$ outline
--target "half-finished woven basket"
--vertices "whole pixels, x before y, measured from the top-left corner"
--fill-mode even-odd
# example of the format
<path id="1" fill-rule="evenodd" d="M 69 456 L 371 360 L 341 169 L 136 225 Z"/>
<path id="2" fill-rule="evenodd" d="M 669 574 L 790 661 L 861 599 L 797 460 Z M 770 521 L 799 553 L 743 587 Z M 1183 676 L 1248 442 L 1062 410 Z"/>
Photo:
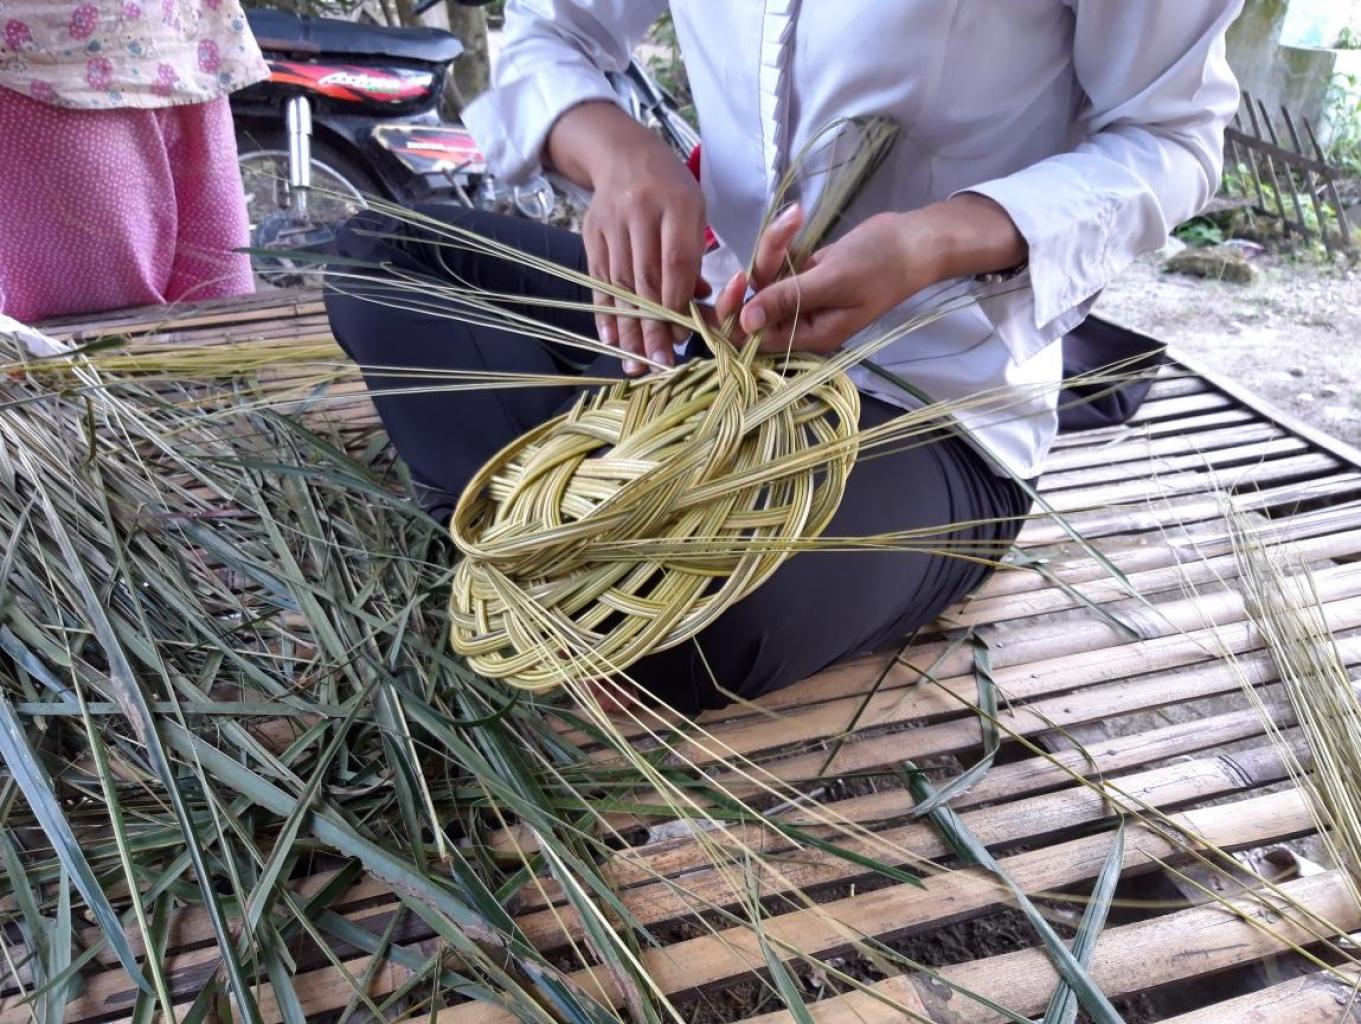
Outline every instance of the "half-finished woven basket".
<path id="1" fill-rule="evenodd" d="M 790 554 L 795 542 L 821 534 L 840 504 L 856 452 L 859 395 L 845 373 L 817 374 L 824 360 L 806 356 L 749 358 L 717 339 L 713 359 L 694 360 L 670 372 L 587 392 L 568 413 L 524 435 L 491 459 L 465 489 L 452 518 L 451 533 L 463 556 L 456 572 L 451 600 L 453 646 L 482 674 L 528 689 L 549 689 L 570 681 L 619 674 L 645 655 L 686 641 L 768 578 Z"/>
<path id="2" fill-rule="evenodd" d="M 480 674 L 533 690 L 622 673 L 645 655 L 685 642 L 771 576 L 802 542 L 821 535 L 839 506 L 858 450 L 859 394 L 842 368 L 810 355 L 759 357 L 705 331 L 712 358 L 690 362 L 670 372 L 586 393 L 570 412 L 526 434 L 492 458 L 466 488 L 452 516 L 451 533 L 463 556 L 456 572 L 451 599 L 452 644 Z M 809 221 L 789 251 L 788 267 L 802 267 L 894 146 L 899 129 L 885 117 L 839 119 L 809 142 L 794 161 L 772 204 L 772 214 L 800 174 L 815 162 L 826 181 Z"/>

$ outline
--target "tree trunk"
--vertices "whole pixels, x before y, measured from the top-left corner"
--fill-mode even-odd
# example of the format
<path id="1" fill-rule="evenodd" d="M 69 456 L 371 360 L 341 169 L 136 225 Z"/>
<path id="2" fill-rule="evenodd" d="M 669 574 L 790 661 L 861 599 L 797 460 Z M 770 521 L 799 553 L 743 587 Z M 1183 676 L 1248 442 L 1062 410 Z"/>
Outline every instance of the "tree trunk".
<path id="1" fill-rule="evenodd" d="M 464 6 L 452 0 L 446 0 L 446 9 L 450 31 L 462 41 L 467 50 L 454 65 L 454 77 L 455 95 L 463 102 L 470 101 L 488 86 L 490 71 L 490 60 L 488 42 L 487 18 L 484 8 Z"/>

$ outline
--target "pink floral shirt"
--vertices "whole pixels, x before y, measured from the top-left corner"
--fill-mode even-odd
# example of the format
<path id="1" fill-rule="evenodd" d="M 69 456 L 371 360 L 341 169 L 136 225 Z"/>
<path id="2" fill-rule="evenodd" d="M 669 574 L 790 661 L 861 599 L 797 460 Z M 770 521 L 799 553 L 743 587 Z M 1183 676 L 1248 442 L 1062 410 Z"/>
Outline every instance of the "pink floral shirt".
<path id="1" fill-rule="evenodd" d="M 249 30 L 239 0 L 105 0 L 101 2 L 58 0 L 0 0 L 0 86 L 53 105 L 82 108 L 160 107 L 209 101 L 265 78 L 269 71 Z"/>

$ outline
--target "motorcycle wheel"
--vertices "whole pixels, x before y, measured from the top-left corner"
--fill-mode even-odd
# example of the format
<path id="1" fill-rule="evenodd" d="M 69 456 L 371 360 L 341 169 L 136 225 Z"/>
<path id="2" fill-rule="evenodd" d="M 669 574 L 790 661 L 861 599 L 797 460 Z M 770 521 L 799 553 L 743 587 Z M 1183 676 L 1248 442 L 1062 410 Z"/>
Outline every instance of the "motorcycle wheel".
<path id="1" fill-rule="evenodd" d="M 239 166 L 246 197 L 252 249 L 270 251 L 251 255 L 257 281 L 273 287 L 298 287 L 315 278 L 319 267 L 315 254 L 330 252 L 339 225 L 367 206 L 366 198 L 383 196 L 373 177 L 344 153 L 314 137 L 311 143 L 311 190 L 308 196 L 306 218 L 292 215 L 288 179 L 288 146 L 285 132 L 249 128 L 238 131 L 237 140 Z"/>

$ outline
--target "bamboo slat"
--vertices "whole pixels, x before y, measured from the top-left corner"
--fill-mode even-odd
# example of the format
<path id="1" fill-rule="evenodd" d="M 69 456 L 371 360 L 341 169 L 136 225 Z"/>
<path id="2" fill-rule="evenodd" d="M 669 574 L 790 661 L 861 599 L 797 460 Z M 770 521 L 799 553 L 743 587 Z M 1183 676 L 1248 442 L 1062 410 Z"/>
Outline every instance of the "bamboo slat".
<path id="1" fill-rule="evenodd" d="M 953 871 L 931 878 L 925 889 L 902 884 L 767 918 L 762 927 L 777 955 L 784 955 L 783 943 L 815 956 L 847 948 L 859 935 L 894 938 L 993 909 L 1006 901 L 996 881 L 975 869 Z M 731 928 L 642 953 L 643 961 L 655 983 L 666 993 L 700 990 L 765 968 L 765 956 L 755 936 L 748 929 Z M 1309 832 L 1313 823 L 1305 800 L 1297 790 L 1286 791 L 1171 816 L 1171 825 L 1226 850 L 1261 844 Z M 1110 836 L 1096 835 L 1000 859 L 999 864 L 1016 883 L 1029 892 L 1052 891 L 1095 878 L 1109 852 Z M 1144 870 L 1178 856 L 1175 845 L 1151 831 L 1135 828 L 1127 838 L 1124 865 L 1127 872 Z M 468 1002 L 434 1014 L 437 1024 L 513 1024 L 514 1018 L 494 1006 Z M 623 1004 L 623 995 L 608 972 L 587 967 L 571 978 L 616 1007 Z"/>
<path id="2" fill-rule="evenodd" d="M 1286 779 L 1281 752 L 1266 743 L 1264 717 L 1241 702 L 1191 721 L 1149 725 L 1158 709 L 1272 686 L 1278 675 L 1238 591 L 1226 507 L 1313 569 L 1326 616 L 1346 665 L 1361 666 L 1361 465 L 1346 446 L 1326 444 L 1283 416 L 1264 416 L 1242 393 L 1174 364 L 1152 387 L 1149 399 L 1128 425 L 1059 437 L 1040 491 L 1090 546 L 1076 545 L 1062 525 L 1039 516 L 1024 527 L 1018 545 L 1046 568 L 1000 573 L 906 652 L 858 658 L 762 700 L 762 711 L 741 707 L 702 716 L 707 736 L 691 732 L 680 748 L 693 760 L 754 756 L 774 778 L 815 784 L 821 814 L 864 824 L 873 834 L 850 845 L 910 870 L 949 853 L 935 830 L 908 819 L 913 799 L 897 784 L 848 796 L 830 784 L 847 774 L 883 772 L 905 759 L 976 758 L 980 743 L 972 641 L 951 649 L 964 627 L 989 646 L 991 674 L 1008 701 L 999 717 L 1007 734 L 1034 745 L 1064 730 L 1106 722 L 1115 734 L 1041 758 L 1035 752 L 1000 763 L 952 804 L 978 837 L 1005 855 L 1002 865 L 1028 892 L 1052 891 L 1090 883 L 1108 850 L 1111 807 L 1076 780 L 1102 778 L 1132 807 L 1146 801 L 1226 850 L 1259 846 L 1311 832 L 1313 817 L 1296 789 L 1262 792 Z M 864 873 L 855 864 L 753 825 L 730 833 L 770 855 L 768 869 L 754 869 L 772 908 L 766 934 L 811 954 L 837 954 L 861 934 L 888 939 L 995 912 L 1008 902 L 997 882 L 975 870 L 932 870 L 924 888 L 896 885 L 843 895 Z M 1279 952 L 1281 942 L 1247 920 L 1262 910 L 1243 899 L 1244 917 L 1204 905 L 1109 929 L 1098 945 L 1093 972 L 1107 993 L 1119 996 L 1250 964 Z M 328 338 L 320 295 L 314 290 L 115 315 L 50 328 L 60 338 L 115 334 L 200 345 L 242 339 Z M 654 929 L 689 920 L 698 901 L 731 906 L 745 896 L 713 861 L 714 848 L 682 835 L 614 853 L 605 870 L 630 912 Z M 766 965 L 750 930 L 733 927 L 645 951 L 645 963 L 662 991 L 678 998 L 737 981 Z M 817 1024 L 902 1021 L 902 1006 L 933 1024 L 981 1024 L 999 1019 L 924 976 L 910 973 L 874 985 L 875 995 L 853 992 L 810 1004 Z M 1174 1018 L 1176 1024 L 1361 1020 L 1342 981 L 1317 974 Z M 1031 1015 L 1042 1010 L 1054 985 L 1053 969 L 1037 948 L 942 968 L 941 977 Z M 181 1012 L 217 964 L 206 916 L 189 907 L 174 913 L 165 964 Z M 277 407 L 327 424 L 345 437 L 371 438 L 376 415 L 358 380 L 349 376 L 315 397 L 298 390 Z M 369 957 L 342 945 L 343 967 L 303 960 L 294 984 L 307 1016 L 331 1014 L 346 1005 Z M 125 1021 L 136 993 L 106 950 L 69 1006 L 68 1021 Z M 514 910 L 525 935 L 545 949 L 581 931 L 552 879 L 523 888 Z M 1361 929 L 1361 914 L 1338 873 L 1288 882 L 1287 893 L 1344 929 Z M 380 934 L 398 907 L 386 885 L 363 877 L 331 906 L 354 924 Z M 1149 871 L 1175 852 L 1168 840 L 1138 825 L 1128 837 L 1125 872 Z M 497 1007 L 465 1002 L 429 1015 L 444 1024 L 501 1024 L 511 1019 Z M 425 924 L 413 919 L 395 934 L 402 947 L 426 956 L 439 948 Z M 618 1007 L 622 996 L 605 971 L 583 967 L 573 978 Z M 369 994 L 391 994 L 408 975 L 390 962 L 376 970 Z M 839 894 L 812 909 L 780 896 L 793 886 Z M 28 1024 L 27 1007 L 0 1002 L 0 1024 Z M 267 984 L 259 995 L 266 1024 L 282 1020 Z M 285 367 L 273 374 L 278 388 L 306 384 Z M 1274 913 L 1274 929 L 1308 938 L 1289 918 Z M 814 815 L 790 810 L 788 820 L 818 831 Z M 787 1024 L 781 1012 L 748 1019 L 747 1024 Z M 330 875 L 298 879 L 300 892 L 317 888 Z M 1278 726 L 1290 729 L 1289 709 L 1272 708 Z M 733 775 L 728 781 L 738 795 L 753 791 Z M 926 668 L 938 682 L 920 685 Z"/>
<path id="3" fill-rule="evenodd" d="M 1163 1024 L 1356 1024 L 1361 1021 L 1361 1005 L 1355 997 L 1355 970 L 1346 972 L 1346 980 L 1321 973 L 1282 983 L 1260 991 L 1167 1019 Z"/>
<path id="4" fill-rule="evenodd" d="M 1308 945 L 1318 930 L 1297 911 L 1280 911 L 1263 906 L 1258 898 L 1250 896 L 1231 901 L 1241 917 L 1218 906 L 1190 909 L 1107 931 L 1093 957 L 1092 975 L 1108 996 L 1123 996 L 1171 982 L 1204 976 L 1269 957 L 1282 949 L 1281 940 L 1263 929 Z M 996 1024 L 1005 1019 L 969 999 L 949 998 L 948 984 L 958 985 L 1026 1014 L 1043 1011 L 1058 980 L 1046 957 L 1036 948 L 943 968 L 938 972 L 945 984 L 919 974 L 907 974 L 873 985 L 871 993 L 858 992 L 818 1002 L 812 1011 L 819 1024 L 901 1024 L 903 1017 L 887 1000 L 900 1003 L 903 995 L 927 1008 L 927 1020 L 941 1024 Z M 1283 884 L 1282 891 L 1298 904 L 1345 929 L 1361 927 L 1361 914 L 1341 873 L 1331 872 Z M 793 1024 L 788 1013 L 773 1013 L 747 1019 L 746 1024 Z M 1341 1006 L 1331 998 L 1333 1016 L 1314 1018 L 1337 1023 Z M 1259 1018 L 1298 1024 L 1299 1017 Z M 1203 1024 L 1220 1024 L 1224 1018 L 1205 1016 Z M 1346 990 L 1342 981 L 1335 981 L 1331 994 Z"/>
<path id="5" fill-rule="evenodd" d="M 737 904 L 745 893 L 732 889 L 732 876 L 711 866 L 699 866 L 656 857 L 623 860 L 611 880 L 623 889 L 622 902 L 643 924 L 658 925 L 690 914 L 702 899 L 719 906 Z M 1249 771 L 1254 785 L 1266 785 L 1286 777 L 1280 755 L 1270 748 L 1243 754 L 1243 768 L 1217 757 L 1188 762 L 1127 777 L 1119 782 L 1114 798 L 1135 810 L 1144 804 L 1164 810 L 1240 792 Z M 1062 792 L 968 812 L 964 820 L 980 839 L 994 847 L 1037 841 L 1108 820 L 1109 808 L 1098 794 L 1075 787 Z M 763 892 L 774 895 L 795 885 L 808 890 L 865 874 L 849 862 L 825 853 L 805 850 L 791 858 L 789 843 L 747 829 L 742 838 L 771 856 L 776 868 L 761 878 Z M 855 843 L 849 847 L 909 868 L 947 854 L 949 848 L 929 824 L 912 823 L 879 833 L 876 842 Z M 541 948 L 551 949 L 583 936 L 574 912 L 568 908 L 531 911 L 516 919 L 528 939 Z M 81 1020 L 130 1003 L 137 993 L 119 971 L 107 971 L 91 979 L 72 1010 Z M 191 992 L 203 969 L 216 963 L 215 949 L 202 948 L 174 953 L 163 961 L 176 991 Z M 395 904 L 386 902 L 346 915 L 354 922 L 379 935 L 390 921 Z M 684 872 L 682 893 L 672 881 L 651 881 L 659 874 L 675 877 Z M 14 1024 L 2 1012 L 0 1024 Z"/>

